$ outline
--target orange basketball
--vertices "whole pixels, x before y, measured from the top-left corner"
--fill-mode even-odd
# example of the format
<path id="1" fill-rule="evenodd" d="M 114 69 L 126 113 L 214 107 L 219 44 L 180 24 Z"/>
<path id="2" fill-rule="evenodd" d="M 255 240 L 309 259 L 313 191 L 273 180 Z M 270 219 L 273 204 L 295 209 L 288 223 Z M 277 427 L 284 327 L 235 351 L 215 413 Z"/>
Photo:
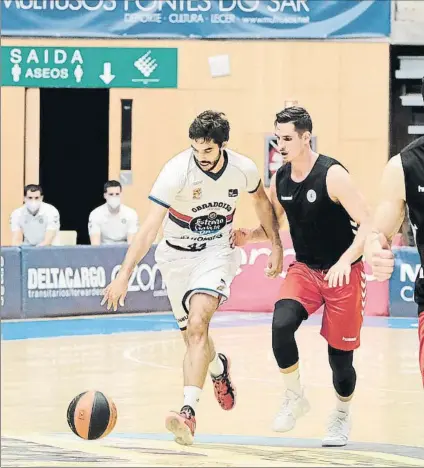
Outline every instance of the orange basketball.
<path id="1" fill-rule="evenodd" d="M 90 440 L 98 439 L 106 436 L 114 429 L 117 419 L 117 411 L 114 402 L 100 391 L 86 391 L 75 397 L 68 406 L 67 416 L 68 425 L 75 434 L 83 439 Z"/>

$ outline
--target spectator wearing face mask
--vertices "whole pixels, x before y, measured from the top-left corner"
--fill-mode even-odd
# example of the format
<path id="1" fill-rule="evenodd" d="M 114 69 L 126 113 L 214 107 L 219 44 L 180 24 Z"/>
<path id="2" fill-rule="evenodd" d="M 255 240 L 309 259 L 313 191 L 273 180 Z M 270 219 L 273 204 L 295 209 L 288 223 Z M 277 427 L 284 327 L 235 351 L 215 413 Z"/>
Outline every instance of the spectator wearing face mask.
<path id="1" fill-rule="evenodd" d="M 10 218 L 10 222 L 12 234 L 12 246 L 18 246 L 23 245 L 40 246 L 59 245 L 60 217 L 58 210 L 53 206 L 43 201 L 43 191 L 41 185 L 29 184 L 24 189 L 25 204 L 13 211 Z"/>
<path id="2" fill-rule="evenodd" d="M 88 227 L 90 237 L 91 245 L 126 243 L 130 244 L 135 234 L 138 230 L 139 223 L 137 214 L 135 210 L 121 203 L 122 186 L 117 180 L 110 180 L 104 184 L 104 196 L 106 203 L 96 208 L 90 213 Z"/>

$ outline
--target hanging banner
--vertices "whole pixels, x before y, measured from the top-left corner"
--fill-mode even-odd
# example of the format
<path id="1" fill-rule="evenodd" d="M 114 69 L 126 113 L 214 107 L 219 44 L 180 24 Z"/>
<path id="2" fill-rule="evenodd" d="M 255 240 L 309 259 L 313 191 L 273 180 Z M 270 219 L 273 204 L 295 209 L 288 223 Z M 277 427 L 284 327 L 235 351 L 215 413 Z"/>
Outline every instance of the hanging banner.
<path id="1" fill-rule="evenodd" d="M 390 0 L 348 0 L 338 1 L 316 0 L 1 0 L 1 24 L 2 36 L 39 37 L 131 37 L 156 38 L 312 38 L 365 38 L 388 37 L 390 33 Z"/>

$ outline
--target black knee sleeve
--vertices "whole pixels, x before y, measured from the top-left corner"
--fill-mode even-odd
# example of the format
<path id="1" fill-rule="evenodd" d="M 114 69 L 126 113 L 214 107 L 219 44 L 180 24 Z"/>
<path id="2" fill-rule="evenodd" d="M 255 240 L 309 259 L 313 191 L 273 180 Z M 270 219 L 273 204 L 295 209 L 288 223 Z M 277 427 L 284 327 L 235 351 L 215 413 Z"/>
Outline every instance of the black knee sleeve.
<path id="1" fill-rule="evenodd" d="M 336 349 L 328 345 L 329 364 L 333 372 L 333 385 L 338 395 L 342 397 L 348 397 L 353 394 L 356 384 L 356 372 L 353 366 L 353 351 L 345 351 Z"/>
<path id="2" fill-rule="evenodd" d="M 272 346 L 275 358 L 280 368 L 283 369 L 290 367 L 296 363 L 299 359 L 298 350 L 294 334 L 299 327 L 302 321 L 308 317 L 308 315 L 304 307 L 297 301 L 289 299 L 281 299 L 275 305 L 272 326 Z"/>

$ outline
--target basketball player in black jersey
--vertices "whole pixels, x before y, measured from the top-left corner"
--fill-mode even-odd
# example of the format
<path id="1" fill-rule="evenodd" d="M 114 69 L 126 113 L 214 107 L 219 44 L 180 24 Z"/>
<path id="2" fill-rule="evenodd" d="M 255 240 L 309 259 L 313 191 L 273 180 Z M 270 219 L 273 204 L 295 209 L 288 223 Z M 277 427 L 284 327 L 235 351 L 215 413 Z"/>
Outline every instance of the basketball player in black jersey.
<path id="1" fill-rule="evenodd" d="M 419 364 L 424 387 L 424 135 L 408 145 L 397 155 L 391 158 L 385 168 L 382 178 L 380 192 L 380 201 L 376 208 L 373 219 L 373 232 L 368 236 L 366 244 L 366 260 L 371 264 L 374 276 L 381 281 L 389 280 L 394 268 L 394 256 L 390 249 L 389 243 L 393 236 L 397 233 L 405 215 L 405 206 L 408 206 L 410 219 L 414 232 L 421 263 L 421 267 L 416 280 L 414 297 L 418 307 L 419 324 L 418 328 L 419 340 Z M 422 94 L 424 100 L 424 79 L 423 77 Z"/>
<path id="2" fill-rule="evenodd" d="M 331 416 L 327 434 L 323 441 L 324 446 L 346 446 L 350 430 L 349 408 L 356 384 L 356 374 L 353 364 L 353 350 L 359 347 L 366 292 L 366 283 L 362 257 L 367 230 L 369 226 L 369 211 L 368 206 L 346 169 L 336 160 L 312 151 L 310 144 L 312 129 L 311 117 L 306 110 L 300 107 L 288 107 L 276 115 L 275 132 L 284 163 L 271 180 L 270 197 L 281 227 L 286 213 L 297 260 L 289 267 L 280 295 L 280 299 L 275 305 L 272 328 L 272 343 L 274 354 L 286 386 L 284 401 L 274 423 L 274 431 L 285 432 L 293 429 L 298 418 L 308 412 L 309 406 L 300 383 L 299 370 L 299 357 L 295 334 L 302 322 L 324 305 L 324 311 L 321 333 L 328 342 L 329 363 L 333 373 L 333 382 L 336 393 L 336 408 Z M 267 240 L 263 228 L 252 230 L 242 229 L 235 232 L 233 237 L 235 245 Z"/>

